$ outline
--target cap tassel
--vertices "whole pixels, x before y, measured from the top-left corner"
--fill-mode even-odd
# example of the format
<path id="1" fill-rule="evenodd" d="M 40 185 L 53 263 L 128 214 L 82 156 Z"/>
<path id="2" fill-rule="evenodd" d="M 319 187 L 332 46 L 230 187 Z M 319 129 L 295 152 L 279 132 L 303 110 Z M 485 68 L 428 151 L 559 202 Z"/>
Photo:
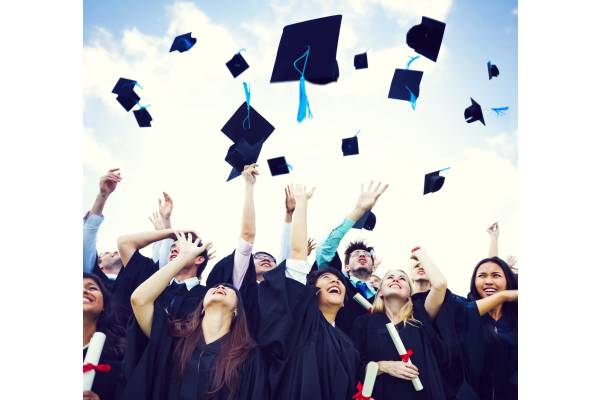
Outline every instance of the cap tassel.
<path id="1" fill-rule="evenodd" d="M 505 107 L 491 108 L 492 111 L 496 112 L 497 116 L 501 116 L 504 115 L 507 110 L 509 110 L 509 107 L 507 106 L 503 106 Z"/>
<path id="2" fill-rule="evenodd" d="M 310 51 L 310 46 L 307 46 L 306 52 L 293 62 L 294 68 L 301 74 L 299 82 L 299 104 L 297 118 L 298 123 L 302 122 L 308 115 L 308 118 L 312 119 L 312 114 L 306 93 L 305 84 L 305 79 L 304 74 L 308 59 Z M 295 64 L 303 58 L 305 58 L 304 64 L 302 70 L 298 69 L 297 65 Z"/>
<path id="3" fill-rule="evenodd" d="M 246 100 L 247 111 L 247 115 L 242 124 L 243 129 L 249 129 L 251 128 L 250 121 L 250 86 L 248 83 L 244 82 L 243 83 Z M 248 123 L 248 128 L 246 128 L 246 120 Z"/>
<path id="4" fill-rule="evenodd" d="M 143 109 L 150 107 L 150 104 L 146 105 L 141 105 L 139 102 L 139 101 L 135 104 L 138 105 L 140 108 L 140 110 Z"/>
<path id="5" fill-rule="evenodd" d="M 408 91 L 410 95 L 410 100 L 413 111 L 414 110 L 416 109 L 416 98 L 412 91 L 407 87 L 409 86 L 405 86 L 405 87 Z"/>
<path id="6" fill-rule="evenodd" d="M 407 64 L 406 63 L 406 68 L 407 70 L 410 69 L 410 66 L 414 60 L 415 61 L 417 58 L 421 57 L 417 55 L 418 56 L 410 57 L 409 55 L 409 60 Z"/>

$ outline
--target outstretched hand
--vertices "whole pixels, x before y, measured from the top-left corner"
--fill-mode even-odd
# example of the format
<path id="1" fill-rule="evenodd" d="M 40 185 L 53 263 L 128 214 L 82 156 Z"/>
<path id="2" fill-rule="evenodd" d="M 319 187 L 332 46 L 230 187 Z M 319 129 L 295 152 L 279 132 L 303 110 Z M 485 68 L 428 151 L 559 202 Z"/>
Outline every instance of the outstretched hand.
<path id="1" fill-rule="evenodd" d="M 193 259 L 201 255 L 205 251 L 209 251 L 212 247 L 212 243 L 208 242 L 202 244 L 202 246 L 198 247 L 198 244 L 202 241 L 198 235 L 194 241 L 191 233 L 187 233 L 187 236 L 184 232 L 178 231 L 174 233 L 177 239 L 177 244 L 179 252 L 177 257 L 188 259 Z"/>
<path id="2" fill-rule="evenodd" d="M 286 211 L 288 214 L 292 214 L 294 212 L 296 204 L 296 200 L 292 192 L 292 189 L 289 184 L 285 189 L 285 193 L 286 197 L 285 201 Z"/>
<path id="3" fill-rule="evenodd" d="M 378 199 L 387 189 L 389 185 L 387 184 L 383 185 L 380 181 L 375 186 L 373 181 L 371 181 L 367 189 L 364 189 L 364 183 L 361 187 L 361 193 L 356 203 L 356 207 L 364 211 L 370 210 L 376 203 Z"/>
<path id="4" fill-rule="evenodd" d="M 487 232 L 490 236 L 494 238 L 498 238 L 499 234 L 499 227 L 498 222 L 495 222 L 487 228 Z"/>
<path id="5" fill-rule="evenodd" d="M 173 201 L 171 197 L 165 192 L 163 192 L 164 202 L 159 197 L 158 204 L 159 213 L 164 222 L 165 221 L 171 220 L 170 219 L 173 208 Z"/>
<path id="6" fill-rule="evenodd" d="M 99 187 L 101 195 L 106 196 L 110 195 L 116 188 L 117 184 L 121 181 L 121 178 L 119 168 L 109 169 L 108 173 L 100 178 Z"/>
<path id="7" fill-rule="evenodd" d="M 311 252 L 316 248 L 316 242 L 313 238 L 309 238 L 308 240 L 307 247 L 307 257 L 310 256 Z"/>
<path id="8" fill-rule="evenodd" d="M 153 212 L 153 213 L 149 218 L 150 221 L 153 225 L 155 229 L 155 230 L 159 230 L 164 229 L 164 226 L 162 221 L 160 217 L 157 212 Z"/>
<path id="9" fill-rule="evenodd" d="M 292 185 L 292 190 L 293 196 L 297 199 L 302 199 L 307 200 L 311 198 L 316 188 L 314 187 L 310 190 L 308 190 L 306 186 L 301 185 L 297 184 Z"/>
<path id="10" fill-rule="evenodd" d="M 255 164 L 245 165 L 242 174 L 246 183 L 251 185 L 255 184 L 257 178 L 255 177 L 259 175 L 259 173 L 257 168 L 259 164 L 253 163 Z"/>

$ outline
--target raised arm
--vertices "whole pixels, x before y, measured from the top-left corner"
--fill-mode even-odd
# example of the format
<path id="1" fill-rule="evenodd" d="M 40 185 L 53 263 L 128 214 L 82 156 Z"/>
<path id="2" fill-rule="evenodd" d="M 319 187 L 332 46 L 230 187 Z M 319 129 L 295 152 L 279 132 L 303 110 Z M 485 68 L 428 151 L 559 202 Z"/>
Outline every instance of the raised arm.
<path id="1" fill-rule="evenodd" d="M 108 173 L 100 178 L 99 187 L 99 192 L 90 210 L 84 219 L 83 230 L 83 268 L 84 272 L 91 273 L 96 262 L 97 252 L 96 246 L 99 227 L 103 220 L 102 212 L 106 202 L 111 193 L 115 190 L 117 185 L 121 180 L 119 168 L 108 170 Z"/>
<path id="2" fill-rule="evenodd" d="M 296 205 L 296 201 L 293 195 L 292 190 L 290 186 L 286 186 L 285 191 L 285 206 L 286 210 L 285 214 L 283 230 L 281 240 L 281 245 L 280 256 L 279 260 L 284 260 L 289 258 L 290 252 L 291 230 L 291 226 L 292 218 Z"/>
<path id="3" fill-rule="evenodd" d="M 188 234 L 186 239 L 184 232 L 177 232 L 176 234 L 179 251 L 177 256 L 163 268 L 156 272 L 136 288 L 131 297 L 131 302 L 134 315 L 140 327 L 146 336 L 150 337 L 153 313 L 154 311 L 154 302 L 166 288 L 173 277 L 177 275 L 183 268 L 206 250 L 210 250 L 212 243 L 205 243 L 200 248 L 198 245 L 200 241 L 199 237 L 194 241 L 192 241 L 192 235 Z"/>
<path id="4" fill-rule="evenodd" d="M 490 238 L 488 257 L 497 257 L 498 255 L 498 247 L 499 227 L 498 222 L 494 223 L 488 227 L 487 232 L 489 234 Z"/>
<path id="5" fill-rule="evenodd" d="M 123 235 L 118 238 L 118 250 L 124 267 L 126 267 L 129 261 L 135 252 L 135 251 L 143 248 L 155 242 L 174 236 L 174 229 L 163 229 L 161 230 L 157 230 Z"/>
<path id="6" fill-rule="evenodd" d="M 254 196 L 254 185 L 256 182 L 256 176 L 259 175 L 257 168 L 258 164 L 246 165 L 242 174 L 244 178 L 245 184 L 243 210 L 242 215 L 241 238 L 252 245 L 256 236 L 256 230 Z"/>
<path id="7" fill-rule="evenodd" d="M 149 219 L 153 226 L 155 230 L 159 230 L 164 229 L 164 227 L 158 213 L 154 212 L 149 218 Z M 152 258 L 155 263 L 158 263 L 160 258 L 160 251 L 163 241 L 158 242 L 154 242 L 152 249 Z"/>
<path id="8" fill-rule="evenodd" d="M 292 225 L 292 230 L 291 251 L 290 258 L 296 260 L 307 260 L 308 256 L 307 227 L 307 211 L 308 201 L 313 195 L 315 188 L 309 191 L 307 190 L 305 186 L 295 184 L 293 187 L 293 193 L 297 203 Z"/>
<path id="9" fill-rule="evenodd" d="M 159 210 L 160 220 L 165 230 L 171 228 L 171 215 L 173 208 L 173 201 L 171 197 L 165 192 L 163 192 L 164 199 L 162 202 L 159 197 Z M 159 242 L 159 249 L 158 260 L 159 268 L 165 266 L 168 262 L 171 247 L 174 241 L 172 238 L 167 238 Z"/>
<path id="10" fill-rule="evenodd" d="M 437 267 L 426 252 L 417 246 L 412 253 L 412 257 L 417 259 L 420 265 L 424 268 L 431 285 L 431 288 L 426 298 L 424 306 L 427 313 L 432 320 L 435 319 L 440 310 L 445 297 L 447 286 L 447 282 L 445 277 Z"/>
<path id="11" fill-rule="evenodd" d="M 518 290 L 503 290 L 485 298 L 480 299 L 475 301 L 477 305 L 480 315 L 482 316 L 486 314 L 505 302 L 518 300 Z"/>
<path id="12" fill-rule="evenodd" d="M 321 242 L 316 251 L 316 260 L 319 268 L 332 260 L 343 237 L 363 215 L 364 213 L 373 208 L 381 194 L 389 187 L 378 182 L 376 186 L 372 180 L 366 191 L 363 184 L 361 187 L 361 193 L 353 210 L 347 215 L 342 224 L 333 229 L 327 238 Z"/>

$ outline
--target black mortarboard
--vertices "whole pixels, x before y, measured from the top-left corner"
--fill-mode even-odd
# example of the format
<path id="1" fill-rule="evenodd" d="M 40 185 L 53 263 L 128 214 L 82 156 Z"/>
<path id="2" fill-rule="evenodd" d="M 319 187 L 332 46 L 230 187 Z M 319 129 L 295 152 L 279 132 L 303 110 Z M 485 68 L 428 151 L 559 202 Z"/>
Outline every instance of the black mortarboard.
<path id="1" fill-rule="evenodd" d="M 499 76 L 499 70 L 497 66 L 488 61 L 487 63 L 487 67 L 489 79 L 490 80 L 493 78 L 491 77 L 495 77 Z"/>
<path id="2" fill-rule="evenodd" d="M 477 121 L 481 121 L 484 126 L 485 122 L 483 115 L 481 106 L 475 101 L 471 98 L 472 105 L 468 107 L 464 110 L 464 117 L 467 123 L 471 123 Z"/>
<path id="3" fill-rule="evenodd" d="M 353 228 L 358 229 L 365 229 L 371 231 L 374 229 L 376 222 L 376 217 L 374 213 L 370 210 L 368 210 L 368 211 L 364 213 L 362 217 L 353 225 Z"/>
<path id="4" fill-rule="evenodd" d="M 242 139 L 246 140 L 251 145 L 253 145 L 260 141 L 264 141 L 268 138 L 275 128 L 250 105 L 250 117 L 247 121 L 248 113 L 247 104 L 245 101 L 236 111 L 223 127 L 221 130 L 225 135 L 235 143 Z"/>
<path id="5" fill-rule="evenodd" d="M 273 83 L 277 82 L 298 81 L 301 75 L 294 67 L 294 61 L 302 57 L 307 50 L 307 46 L 311 46 L 304 72 L 305 80 L 315 84 L 325 84 L 337 81 L 339 74 L 339 70 L 336 58 L 337 47 L 342 15 L 334 15 L 285 26 L 280 41 L 270 82 Z M 300 60 L 296 65 L 301 71 L 305 61 Z"/>
<path id="6" fill-rule="evenodd" d="M 270 171 L 272 176 L 282 175 L 283 174 L 287 174 L 291 171 L 286 161 L 284 156 L 280 156 L 282 157 L 278 157 L 267 160 Z"/>
<path id="7" fill-rule="evenodd" d="M 123 78 L 119 78 L 118 82 L 117 82 L 112 91 L 112 93 L 117 94 L 117 100 L 123 107 L 126 111 L 130 111 L 139 101 L 140 97 L 135 93 L 134 88 L 136 86 L 137 82 L 134 80 Z"/>
<path id="8" fill-rule="evenodd" d="M 240 175 L 245 165 L 255 164 L 258 159 L 263 143 L 259 142 L 254 145 L 250 145 L 244 140 L 239 140 L 239 141 L 230 146 L 227 154 L 224 160 L 229 163 L 233 168 L 229 176 L 228 181 Z"/>
<path id="9" fill-rule="evenodd" d="M 169 52 L 172 52 L 176 50 L 180 52 L 184 52 L 188 50 L 195 45 L 197 39 L 192 37 L 190 32 L 185 34 L 177 36 L 174 40 L 170 49 Z"/>
<path id="10" fill-rule="evenodd" d="M 432 172 L 425 175 L 424 186 L 424 195 L 428 193 L 433 193 L 439 191 L 443 185 L 445 180 L 444 176 L 438 174 L 446 169 Z"/>
<path id="11" fill-rule="evenodd" d="M 146 108 L 142 108 L 138 110 L 135 110 L 133 113 L 136 119 L 139 126 L 140 127 L 151 127 L 151 124 L 152 118 Z"/>
<path id="12" fill-rule="evenodd" d="M 354 65 L 355 69 L 363 69 L 368 68 L 368 65 L 367 52 L 355 55 L 354 60 Z"/>
<path id="13" fill-rule="evenodd" d="M 445 28 L 445 23 L 423 16 L 421 23 L 412 27 L 407 33 L 406 38 L 406 42 L 408 46 L 414 49 L 417 53 L 422 55 L 435 62 L 437 59 L 441 44 Z"/>
<path id="14" fill-rule="evenodd" d="M 422 71 L 409 70 L 403 69 L 396 69 L 389 88 L 388 98 L 411 101 L 411 92 L 417 99 L 419 95 L 419 89 L 421 80 L 423 75 Z"/>
<path id="15" fill-rule="evenodd" d="M 235 78 L 250 67 L 242 56 L 240 52 L 238 52 L 225 64 L 233 76 Z"/>
<path id="16" fill-rule="evenodd" d="M 341 145 L 342 151 L 344 156 L 354 155 L 359 154 L 359 151 L 358 140 L 357 136 L 352 136 L 354 137 L 346 138 L 342 139 L 342 147 Z"/>

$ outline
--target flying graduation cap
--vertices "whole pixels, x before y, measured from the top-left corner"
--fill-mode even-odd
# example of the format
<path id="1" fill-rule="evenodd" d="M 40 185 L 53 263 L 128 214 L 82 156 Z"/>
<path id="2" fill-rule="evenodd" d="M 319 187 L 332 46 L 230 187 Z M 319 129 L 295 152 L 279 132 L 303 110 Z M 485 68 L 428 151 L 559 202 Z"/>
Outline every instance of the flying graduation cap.
<path id="1" fill-rule="evenodd" d="M 245 51 L 245 49 L 242 49 L 232 57 L 226 64 L 227 67 L 234 78 L 235 78 L 249 68 L 249 66 L 246 61 L 241 55 L 241 51 Z"/>
<path id="2" fill-rule="evenodd" d="M 471 97 L 471 106 L 467 107 L 464 111 L 464 117 L 467 123 L 471 123 L 476 121 L 480 121 L 485 126 L 485 122 L 481 106 L 474 100 Z"/>
<path id="3" fill-rule="evenodd" d="M 354 56 L 354 65 L 355 69 L 364 69 L 368 68 L 368 63 L 367 54 L 366 52 L 364 53 L 358 54 Z"/>
<path id="4" fill-rule="evenodd" d="M 242 103 L 233 115 L 226 123 L 221 130 L 227 137 L 235 143 L 241 140 L 245 140 L 248 144 L 253 145 L 259 142 L 264 142 L 271 134 L 275 128 L 260 114 L 251 106 L 249 106 L 249 115 L 247 111 L 248 108 L 247 103 Z M 248 114 L 250 121 L 246 122 Z"/>
<path id="5" fill-rule="evenodd" d="M 360 153 L 359 152 L 358 139 L 356 135 L 355 136 L 347 138 L 342 139 L 342 143 L 341 148 L 344 156 L 356 155 Z"/>
<path id="6" fill-rule="evenodd" d="M 270 172 L 272 176 L 287 174 L 291 171 L 290 165 L 286 161 L 285 156 L 273 158 L 267 160 Z"/>
<path id="7" fill-rule="evenodd" d="M 487 67 L 489 80 L 490 80 L 494 77 L 500 76 L 499 75 L 499 70 L 497 66 L 488 61 L 487 63 Z"/>
<path id="8" fill-rule="evenodd" d="M 135 86 L 139 86 L 137 81 L 125 78 L 119 78 L 118 82 L 117 82 L 112 91 L 112 93 L 117 94 L 117 101 L 122 105 L 124 109 L 128 112 L 139 102 L 140 98 L 134 91 Z"/>
<path id="9" fill-rule="evenodd" d="M 435 62 L 437 61 L 437 59 L 441 45 L 446 24 L 442 22 L 423 16 L 420 24 L 414 26 L 407 32 L 406 39 L 406 44 L 418 53 Z"/>
<path id="10" fill-rule="evenodd" d="M 416 99 L 418 98 L 419 94 L 420 83 L 423 75 L 422 71 L 409 70 L 405 69 L 396 69 L 389 88 L 388 98 L 409 101 L 411 102 L 411 106 L 415 109 L 416 105 Z"/>
<path id="11" fill-rule="evenodd" d="M 140 128 L 141 127 L 151 127 L 151 124 L 152 118 L 148 111 L 146 107 L 143 107 L 138 110 L 135 110 L 133 113 Z"/>
<path id="12" fill-rule="evenodd" d="M 244 140 L 240 140 L 229 147 L 225 160 L 227 162 L 233 167 L 227 180 L 227 182 L 241 175 L 244 166 L 256 163 L 260 154 L 262 148 L 263 142 L 259 142 L 254 145 L 250 145 Z"/>
<path id="13" fill-rule="evenodd" d="M 352 228 L 359 229 L 365 229 L 371 231 L 373 230 L 376 224 L 376 217 L 374 213 L 370 210 L 367 210 L 363 215 L 353 226 Z"/>
<path id="14" fill-rule="evenodd" d="M 449 169 L 449 167 L 444 169 L 432 172 L 425 175 L 423 195 L 425 195 L 429 193 L 433 193 L 439 191 L 442 187 L 445 181 L 445 177 L 440 175 L 440 173 Z"/>
<path id="15" fill-rule="evenodd" d="M 169 52 L 178 51 L 181 53 L 187 51 L 193 47 L 198 39 L 192 37 L 190 32 L 185 34 L 177 36 L 174 40 L 169 51 Z"/>

